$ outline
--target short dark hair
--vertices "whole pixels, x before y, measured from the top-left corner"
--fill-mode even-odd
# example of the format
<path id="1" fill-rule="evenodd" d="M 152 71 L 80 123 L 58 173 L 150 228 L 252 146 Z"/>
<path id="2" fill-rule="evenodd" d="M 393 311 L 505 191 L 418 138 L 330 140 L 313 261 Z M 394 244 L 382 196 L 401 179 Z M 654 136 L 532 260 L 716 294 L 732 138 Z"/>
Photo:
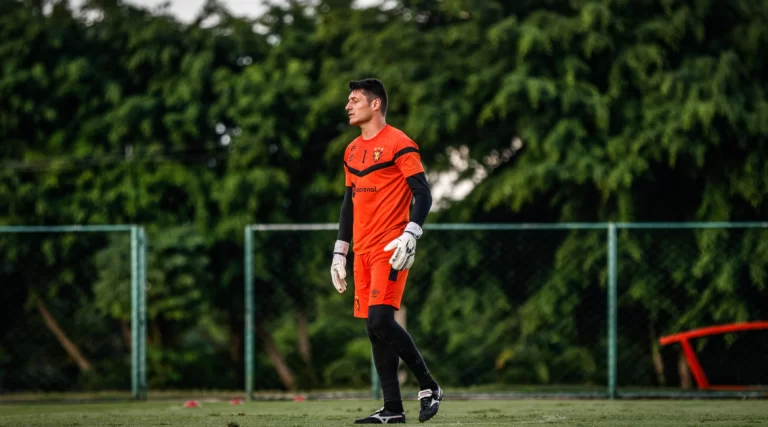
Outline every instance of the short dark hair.
<path id="1" fill-rule="evenodd" d="M 381 111 L 383 115 L 386 115 L 388 104 L 387 94 L 384 85 L 380 80 L 373 78 L 369 78 L 361 80 L 349 82 L 349 88 L 350 92 L 357 90 L 359 90 L 364 93 L 369 103 L 374 99 L 379 98 L 381 101 Z"/>

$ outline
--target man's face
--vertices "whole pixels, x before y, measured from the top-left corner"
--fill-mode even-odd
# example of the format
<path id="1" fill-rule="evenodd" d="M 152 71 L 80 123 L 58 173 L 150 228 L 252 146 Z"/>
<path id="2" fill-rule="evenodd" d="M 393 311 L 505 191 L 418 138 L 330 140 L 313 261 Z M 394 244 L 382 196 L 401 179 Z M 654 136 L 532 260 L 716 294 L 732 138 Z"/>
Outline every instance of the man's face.
<path id="1" fill-rule="evenodd" d="M 373 107 L 377 99 L 369 102 L 364 93 L 360 90 L 356 90 L 351 92 L 348 98 L 348 102 L 345 108 L 348 114 L 349 120 L 349 124 L 353 126 L 358 126 L 369 121 L 372 117 L 374 113 Z"/>

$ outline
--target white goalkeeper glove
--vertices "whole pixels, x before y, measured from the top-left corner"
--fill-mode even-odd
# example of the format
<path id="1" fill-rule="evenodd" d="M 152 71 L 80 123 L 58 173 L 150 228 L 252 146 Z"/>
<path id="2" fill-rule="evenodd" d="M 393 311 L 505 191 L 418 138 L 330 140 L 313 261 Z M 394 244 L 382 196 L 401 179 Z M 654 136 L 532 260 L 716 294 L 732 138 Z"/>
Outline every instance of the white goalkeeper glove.
<path id="1" fill-rule="evenodd" d="M 402 235 L 388 244 L 384 249 L 385 252 L 395 250 L 389 262 L 393 269 L 400 271 L 410 269 L 414 262 L 415 256 L 416 241 L 421 237 L 422 229 L 419 225 L 413 222 L 409 222 L 406 227 Z"/>
<path id="2" fill-rule="evenodd" d="M 346 289 L 346 267 L 347 255 L 349 247 L 349 243 L 341 240 L 337 240 L 334 247 L 334 251 L 331 269 L 331 275 L 333 283 L 339 293 L 343 293 Z"/>

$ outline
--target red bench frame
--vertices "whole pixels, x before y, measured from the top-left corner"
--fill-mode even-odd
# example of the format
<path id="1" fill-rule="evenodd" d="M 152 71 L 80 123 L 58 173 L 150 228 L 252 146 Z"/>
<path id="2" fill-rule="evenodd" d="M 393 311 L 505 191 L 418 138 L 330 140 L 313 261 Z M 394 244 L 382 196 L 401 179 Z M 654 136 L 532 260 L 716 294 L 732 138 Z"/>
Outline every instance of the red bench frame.
<path id="1" fill-rule="evenodd" d="M 764 388 L 759 386 L 752 387 L 746 386 L 716 385 L 711 385 L 708 380 L 701 366 L 694 349 L 690 344 L 690 340 L 701 337 L 728 333 L 755 330 L 768 329 L 768 321 L 757 321 L 753 322 L 745 322 L 706 327 L 661 337 L 659 341 L 662 346 L 679 342 L 684 352 L 689 367 L 700 390 L 744 390 L 752 388 Z"/>

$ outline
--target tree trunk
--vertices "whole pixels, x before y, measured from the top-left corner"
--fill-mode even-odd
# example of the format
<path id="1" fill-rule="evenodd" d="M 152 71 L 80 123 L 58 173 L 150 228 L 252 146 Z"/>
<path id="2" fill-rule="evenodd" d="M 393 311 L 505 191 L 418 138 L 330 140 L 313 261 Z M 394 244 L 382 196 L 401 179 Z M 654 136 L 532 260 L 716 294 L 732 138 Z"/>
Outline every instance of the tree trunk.
<path id="1" fill-rule="evenodd" d="M 61 328 L 56 320 L 47 308 L 47 306 L 39 296 L 35 296 L 36 304 L 37 308 L 43 319 L 47 327 L 57 339 L 60 344 L 68 354 L 76 363 L 82 371 L 90 371 L 92 367 L 91 363 L 82 355 L 78 347 L 69 339 Z"/>
<path id="2" fill-rule="evenodd" d="M 649 332 L 651 343 L 652 360 L 655 373 L 656 373 L 657 383 L 662 387 L 666 385 L 666 382 L 664 374 L 664 366 L 663 359 L 661 355 L 660 346 L 654 327 L 651 325 L 649 328 Z"/>
<path id="3" fill-rule="evenodd" d="M 125 320 L 121 320 L 120 323 L 122 335 L 127 348 L 130 352 L 132 349 L 132 334 L 131 327 L 128 321 Z"/>
<path id="4" fill-rule="evenodd" d="M 242 352 L 242 334 L 238 331 L 231 331 L 230 357 L 232 362 L 238 362 L 241 360 Z"/>
<path id="5" fill-rule="evenodd" d="M 297 311 L 297 329 L 299 353 L 305 365 L 307 376 L 311 382 L 311 386 L 317 385 L 317 380 L 312 362 L 311 345 L 309 338 L 308 323 L 308 318 L 305 307 L 300 307 Z"/>
<path id="6" fill-rule="evenodd" d="M 285 388 L 291 391 L 295 390 L 295 379 L 293 374 L 279 350 L 275 344 L 270 332 L 267 331 L 262 320 L 261 321 L 256 322 L 256 332 L 263 342 L 268 356 L 281 380 Z"/>
<path id="7" fill-rule="evenodd" d="M 311 366 L 311 346 L 308 334 L 308 320 L 304 308 L 297 309 L 297 329 L 299 353 L 303 361 L 309 366 Z"/>
<path id="8" fill-rule="evenodd" d="M 678 365 L 678 370 L 680 378 L 680 388 L 686 390 L 692 389 L 692 380 L 689 368 L 683 351 L 681 350 L 679 354 Z"/>

